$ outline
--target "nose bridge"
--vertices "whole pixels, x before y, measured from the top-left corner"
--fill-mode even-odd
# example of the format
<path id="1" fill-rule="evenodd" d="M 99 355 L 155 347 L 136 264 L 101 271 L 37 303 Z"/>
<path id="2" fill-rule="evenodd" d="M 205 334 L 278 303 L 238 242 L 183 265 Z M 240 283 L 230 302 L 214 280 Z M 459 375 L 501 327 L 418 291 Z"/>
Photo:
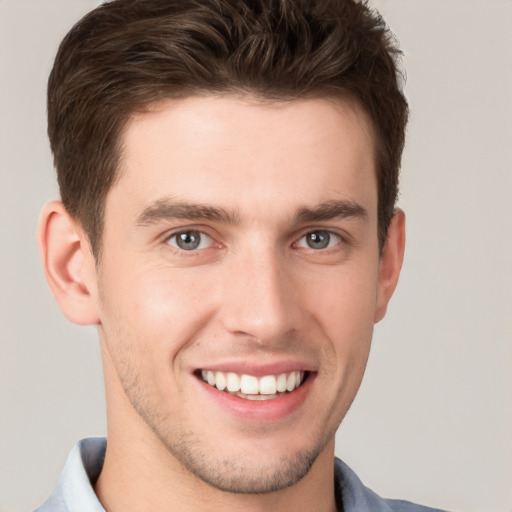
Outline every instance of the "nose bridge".
<path id="1" fill-rule="evenodd" d="M 291 272 L 287 267 L 284 256 L 271 244 L 261 244 L 255 243 L 249 249 L 232 256 L 228 270 L 228 277 L 224 288 L 223 319 L 225 327 L 232 333 L 241 333 L 249 336 L 257 340 L 261 343 L 268 343 L 282 338 L 289 334 L 296 326 L 299 316 L 298 308 L 293 295 L 293 285 Z"/>

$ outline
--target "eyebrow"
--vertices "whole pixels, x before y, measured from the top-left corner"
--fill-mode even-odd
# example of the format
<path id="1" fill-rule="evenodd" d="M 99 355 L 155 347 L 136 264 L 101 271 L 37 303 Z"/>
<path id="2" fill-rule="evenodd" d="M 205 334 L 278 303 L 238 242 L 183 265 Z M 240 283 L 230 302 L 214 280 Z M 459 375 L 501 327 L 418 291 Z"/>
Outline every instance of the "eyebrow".
<path id="1" fill-rule="evenodd" d="M 191 204 L 186 202 L 176 201 L 170 198 L 164 198 L 156 201 L 142 211 L 136 220 L 136 225 L 143 226 L 155 223 L 168 219 L 184 219 L 213 221 L 233 224 L 237 222 L 237 217 L 232 213 L 222 208 L 199 204 Z"/>
<path id="2" fill-rule="evenodd" d="M 145 226 L 165 220 L 174 219 L 204 220 L 232 224 L 238 223 L 239 219 L 237 215 L 223 208 L 200 204 L 193 204 L 174 200 L 170 198 L 164 198 L 156 201 L 143 210 L 134 223 L 138 226 Z M 303 207 L 298 210 L 295 219 L 295 223 L 299 224 L 311 222 L 324 221 L 339 218 L 368 218 L 368 211 L 360 205 L 351 201 L 341 200 L 332 200 L 314 207 Z"/>
<path id="3" fill-rule="evenodd" d="M 339 218 L 359 218 L 368 219 L 368 212 L 364 207 L 357 203 L 351 201 L 341 200 L 332 200 L 312 208 L 304 207 L 299 210 L 297 216 L 297 223 L 302 223 L 324 221 Z"/>

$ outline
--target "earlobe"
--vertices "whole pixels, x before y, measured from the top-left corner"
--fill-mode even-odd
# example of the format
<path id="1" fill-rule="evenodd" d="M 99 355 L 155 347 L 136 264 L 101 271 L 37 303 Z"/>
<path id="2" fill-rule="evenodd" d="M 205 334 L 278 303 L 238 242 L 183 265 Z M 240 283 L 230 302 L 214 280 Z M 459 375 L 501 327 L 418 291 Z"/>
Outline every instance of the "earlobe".
<path id="1" fill-rule="evenodd" d="M 397 285 L 403 260 L 405 247 L 405 215 L 402 210 L 397 209 L 390 224 L 380 260 L 375 316 L 374 321 L 379 322 L 385 315 L 389 301 Z"/>
<path id="2" fill-rule="evenodd" d="M 55 201 L 45 205 L 40 217 L 38 232 L 38 244 L 46 279 L 53 293 L 62 312 L 71 322 L 81 325 L 91 325 L 99 323 L 97 307 L 97 288 L 95 262 L 86 236 L 76 222 L 69 214 L 61 202 Z"/>

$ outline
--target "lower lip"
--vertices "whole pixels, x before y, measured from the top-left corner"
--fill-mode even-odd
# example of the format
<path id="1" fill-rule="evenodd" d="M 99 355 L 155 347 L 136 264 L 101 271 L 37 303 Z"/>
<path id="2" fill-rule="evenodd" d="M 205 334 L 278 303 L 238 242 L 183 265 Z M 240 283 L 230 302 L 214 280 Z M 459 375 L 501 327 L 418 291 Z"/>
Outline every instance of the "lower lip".
<path id="1" fill-rule="evenodd" d="M 311 389 L 316 374 L 310 372 L 307 378 L 301 386 L 292 392 L 288 392 L 276 398 L 265 400 L 247 400 L 220 390 L 214 387 L 197 378 L 198 382 L 202 388 L 215 403 L 227 412 L 244 420 L 254 422 L 274 422 L 281 421 L 289 417 L 299 409 L 306 399 Z"/>

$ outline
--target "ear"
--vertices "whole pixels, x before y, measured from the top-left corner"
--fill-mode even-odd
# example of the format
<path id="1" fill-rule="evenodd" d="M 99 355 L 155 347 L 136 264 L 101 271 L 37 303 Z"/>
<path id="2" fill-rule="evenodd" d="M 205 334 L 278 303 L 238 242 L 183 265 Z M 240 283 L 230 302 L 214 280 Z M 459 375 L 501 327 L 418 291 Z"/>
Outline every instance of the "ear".
<path id="1" fill-rule="evenodd" d="M 97 308 L 97 287 L 95 262 L 87 236 L 78 224 L 69 214 L 61 202 L 55 201 L 45 205 L 40 217 L 38 231 L 38 245 L 45 275 L 48 283 L 62 312 L 71 322 L 81 325 L 91 325 L 99 323 Z"/>
<path id="2" fill-rule="evenodd" d="M 396 287 L 403 261 L 405 246 L 405 213 L 401 210 L 397 208 L 389 226 L 386 240 L 382 252 L 380 260 L 375 316 L 374 321 L 379 322 L 386 315 L 387 306 Z"/>

